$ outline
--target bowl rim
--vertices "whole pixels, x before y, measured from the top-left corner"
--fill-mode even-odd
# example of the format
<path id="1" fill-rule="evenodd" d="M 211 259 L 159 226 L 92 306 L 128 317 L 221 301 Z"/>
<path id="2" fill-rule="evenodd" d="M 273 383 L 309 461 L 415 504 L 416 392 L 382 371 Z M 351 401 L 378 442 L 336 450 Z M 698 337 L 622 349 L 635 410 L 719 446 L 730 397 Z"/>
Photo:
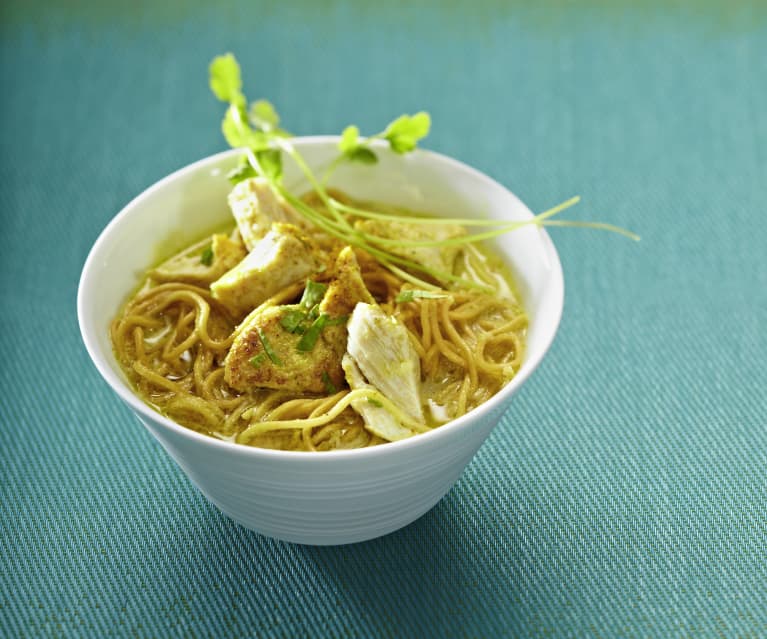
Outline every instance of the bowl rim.
<path id="1" fill-rule="evenodd" d="M 554 243 L 544 228 L 538 227 L 543 249 L 550 268 L 548 284 L 555 287 L 554 312 L 549 333 L 544 335 L 540 351 L 535 359 L 525 361 L 513 379 L 488 400 L 464 415 L 431 430 L 405 439 L 370 447 L 326 451 L 316 454 L 306 451 L 290 451 L 262 448 L 220 439 L 199 433 L 177 423 L 153 409 L 136 395 L 123 379 L 114 371 L 107 359 L 114 354 L 103 352 L 87 321 L 87 304 L 90 293 L 89 280 L 96 267 L 96 261 L 103 247 L 136 207 L 170 183 L 207 165 L 213 167 L 242 153 L 242 149 L 232 149 L 210 155 L 179 168 L 148 187 L 127 203 L 106 225 L 90 249 L 81 272 L 77 294 L 77 316 L 82 339 L 92 361 L 101 375 L 111 388 L 136 414 L 143 421 L 147 419 L 176 435 L 195 443 L 210 446 L 234 454 L 274 460 L 305 460 L 310 464 L 351 459 L 358 460 L 385 455 L 396 455 L 403 450 L 437 444 L 457 431 L 479 422 L 506 403 L 526 381 L 543 360 L 555 338 L 560 324 L 564 305 L 564 278 L 560 259 Z M 452 157 L 430 150 L 419 148 L 412 153 L 427 157 L 429 162 L 441 163 L 461 172 L 468 173 L 480 181 L 505 191 L 521 204 L 524 216 L 533 216 L 532 212 L 511 190 L 488 175 Z M 293 137 L 290 141 L 299 146 L 321 145 L 338 142 L 341 136 L 329 135 Z"/>

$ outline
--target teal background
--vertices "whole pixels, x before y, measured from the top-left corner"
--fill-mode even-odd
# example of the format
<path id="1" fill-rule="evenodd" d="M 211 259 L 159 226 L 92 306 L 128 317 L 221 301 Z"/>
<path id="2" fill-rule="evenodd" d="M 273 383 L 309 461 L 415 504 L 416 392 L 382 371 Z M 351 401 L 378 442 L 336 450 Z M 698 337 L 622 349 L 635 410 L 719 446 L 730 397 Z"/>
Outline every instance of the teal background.
<path id="1" fill-rule="evenodd" d="M 767 637 L 767 91 L 767 18 L 758 3 L 618 2 L 352 3 L 124 3 L 2 3 L 0 131 L 0 636 L 353 637 Z M 207 90 L 207 64 L 214 54 L 233 50 L 242 62 L 248 96 L 271 98 L 296 134 L 335 133 L 351 122 L 372 133 L 401 112 L 429 109 L 435 124 L 425 146 L 459 158 L 505 183 L 536 211 L 579 193 L 584 202 L 568 216 L 625 225 L 643 236 L 639 244 L 604 232 L 552 229 L 566 275 L 566 306 L 560 332 L 548 356 L 454 488 L 434 509 L 413 524 L 384 538 L 351 546 L 318 548 L 279 543 L 241 528 L 210 506 L 101 380 L 82 346 L 74 307 L 78 277 L 89 248 L 108 221 L 134 196 L 165 174 L 224 147 L 218 127 L 222 109 Z"/>

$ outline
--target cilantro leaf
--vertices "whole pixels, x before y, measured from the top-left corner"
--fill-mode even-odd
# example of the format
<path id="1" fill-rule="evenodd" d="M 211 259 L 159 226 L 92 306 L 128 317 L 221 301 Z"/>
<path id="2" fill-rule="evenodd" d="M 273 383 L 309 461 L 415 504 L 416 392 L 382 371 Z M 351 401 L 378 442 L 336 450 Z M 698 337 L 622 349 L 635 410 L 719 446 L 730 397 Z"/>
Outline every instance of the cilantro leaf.
<path id="1" fill-rule="evenodd" d="M 328 318 L 326 322 L 325 321 L 325 326 L 329 326 L 344 325 L 348 322 L 349 318 L 348 314 L 343 316 L 339 316 L 334 318 Z"/>
<path id="2" fill-rule="evenodd" d="M 258 368 L 265 360 L 267 356 L 266 352 L 262 352 L 257 355 L 251 358 L 249 362 L 254 368 Z"/>
<path id="3" fill-rule="evenodd" d="M 403 115 L 398 118 L 389 124 L 381 136 L 388 141 L 392 150 L 401 154 L 411 151 L 416 148 L 418 141 L 422 139 L 428 135 L 431 123 L 429 114 L 423 111 L 412 115 Z"/>
<path id="4" fill-rule="evenodd" d="M 326 371 L 322 371 L 321 378 L 328 394 L 334 394 L 337 392 L 337 388 L 333 383 L 330 377 Z"/>
<path id="5" fill-rule="evenodd" d="M 327 289 L 327 285 L 315 282 L 311 280 L 307 280 L 306 286 L 304 292 L 300 301 L 300 305 L 306 309 L 309 310 L 318 305 L 324 296 Z"/>
<path id="6" fill-rule="evenodd" d="M 282 365 L 282 361 L 280 359 L 273 350 L 271 345 L 266 335 L 260 327 L 257 332 L 265 353 L 274 364 L 279 366 Z"/>
<path id="7" fill-rule="evenodd" d="M 295 333 L 300 331 L 300 325 L 307 317 L 305 312 L 297 310 L 288 310 L 283 316 L 280 321 L 280 325 L 287 331 L 291 333 Z"/>
<path id="8" fill-rule="evenodd" d="M 313 349 L 317 342 L 328 318 L 328 315 L 323 313 L 318 316 L 302 336 L 296 347 L 298 351 L 309 352 Z"/>
<path id="9" fill-rule="evenodd" d="M 233 104 L 244 105 L 245 100 L 242 91 L 242 84 L 240 68 L 238 63 L 233 54 L 227 53 L 226 55 L 218 56 L 214 58 L 209 67 L 209 82 L 211 90 L 218 99 L 224 102 L 228 102 Z"/>

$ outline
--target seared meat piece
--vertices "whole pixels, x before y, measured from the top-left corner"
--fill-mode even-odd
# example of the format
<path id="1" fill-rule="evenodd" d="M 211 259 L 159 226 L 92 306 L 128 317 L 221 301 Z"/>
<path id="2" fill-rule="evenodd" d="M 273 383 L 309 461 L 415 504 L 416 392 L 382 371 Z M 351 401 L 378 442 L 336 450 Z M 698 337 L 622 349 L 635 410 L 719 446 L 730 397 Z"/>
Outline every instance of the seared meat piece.
<path id="1" fill-rule="evenodd" d="M 325 393 L 330 385 L 339 388 L 343 386 L 344 378 L 340 364 L 346 345 L 346 328 L 342 325 L 325 326 L 310 351 L 301 351 L 297 347 L 302 336 L 286 330 L 280 322 L 292 312 L 301 312 L 303 308 L 298 305 L 268 306 L 251 315 L 239 332 L 225 360 L 225 381 L 236 390 L 246 391 L 256 388 L 269 388 L 300 392 Z"/>
<path id="2" fill-rule="evenodd" d="M 262 307 L 250 314 L 239 328 L 225 361 L 225 379 L 233 388 L 244 391 L 256 388 L 272 388 L 301 392 L 326 393 L 344 386 L 344 372 L 340 364 L 347 345 L 347 323 L 349 313 L 360 300 L 373 300 L 364 285 L 352 248 L 346 247 L 339 255 L 336 261 L 334 276 L 323 293 L 324 285 L 313 283 L 313 288 L 320 291 L 321 299 L 302 304 Z"/>
<path id="3" fill-rule="evenodd" d="M 274 224 L 271 229 L 255 246 L 242 262 L 226 273 L 210 286 L 212 294 L 236 315 L 242 316 L 251 311 L 284 288 L 306 278 L 318 269 L 322 263 L 322 256 L 314 243 L 302 234 L 298 228 L 289 224 Z"/>

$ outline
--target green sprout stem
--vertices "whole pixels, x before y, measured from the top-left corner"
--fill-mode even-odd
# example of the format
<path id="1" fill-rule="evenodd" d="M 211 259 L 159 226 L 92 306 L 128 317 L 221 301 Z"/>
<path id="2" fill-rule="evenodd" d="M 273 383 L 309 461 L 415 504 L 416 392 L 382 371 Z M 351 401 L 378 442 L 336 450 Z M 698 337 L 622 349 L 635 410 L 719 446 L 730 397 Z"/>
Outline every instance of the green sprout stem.
<path id="1" fill-rule="evenodd" d="M 635 241 L 640 241 L 641 237 L 637 234 L 621 227 L 605 223 L 567 220 L 552 220 L 546 222 L 546 226 L 572 227 L 587 228 L 612 232 L 623 236 Z"/>
<path id="2" fill-rule="evenodd" d="M 310 183 L 313 188 L 337 222 L 351 229 L 351 227 L 346 220 L 334 206 L 327 192 L 321 182 L 317 179 L 315 175 L 299 152 L 295 150 L 294 146 L 284 139 L 278 139 L 278 146 L 283 150 L 291 157 Z"/>
<path id="3" fill-rule="evenodd" d="M 242 85 L 239 66 L 231 53 L 214 59 L 210 66 L 210 87 L 217 98 L 229 105 L 221 129 L 233 148 L 241 147 L 247 161 L 257 176 L 262 178 L 309 222 L 328 234 L 371 254 L 393 273 L 424 290 L 438 290 L 438 287 L 413 273 L 421 273 L 441 282 L 453 282 L 463 286 L 488 290 L 487 286 L 438 270 L 430 268 L 392 252 L 388 249 L 426 247 L 471 246 L 476 242 L 491 239 L 529 225 L 592 228 L 616 233 L 637 241 L 640 236 L 614 225 L 597 222 L 554 220 L 549 218 L 578 203 L 580 198 L 576 196 L 528 220 L 510 222 L 486 219 L 442 218 L 388 214 L 342 203 L 328 193 L 326 185 L 335 170 L 345 161 L 363 161 L 371 164 L 377 160 L 370 143 L 384 139 L 394 153 L 410 153 L 430 129 L 430 116 L 425 112 L 401 116 L 393 121 L 381 132 L 368 137 L 360 137 L 356 126 L 347 127 L 341 136 L 340 153 L 326 167 L 319 178 L 289 139 L 290 135 L 279 127 L 279 116 L 270 103 L 263 99 L 253 104 L 249 115 L 245 113 L 246 99 L 241 90 Z M 471 227 L 495 227 L 486 231 L 438 240 L 408 240 L 377 236 L 355 227 L 347 217 L 384 220 L 416 225 L 459 225 Z M 282 183 L 282 152 L 290 157 L 324 205 L 324 210 L 313 207 L 290 192 Z M 264 163 L 259 162 L 260 153 Z"/>

